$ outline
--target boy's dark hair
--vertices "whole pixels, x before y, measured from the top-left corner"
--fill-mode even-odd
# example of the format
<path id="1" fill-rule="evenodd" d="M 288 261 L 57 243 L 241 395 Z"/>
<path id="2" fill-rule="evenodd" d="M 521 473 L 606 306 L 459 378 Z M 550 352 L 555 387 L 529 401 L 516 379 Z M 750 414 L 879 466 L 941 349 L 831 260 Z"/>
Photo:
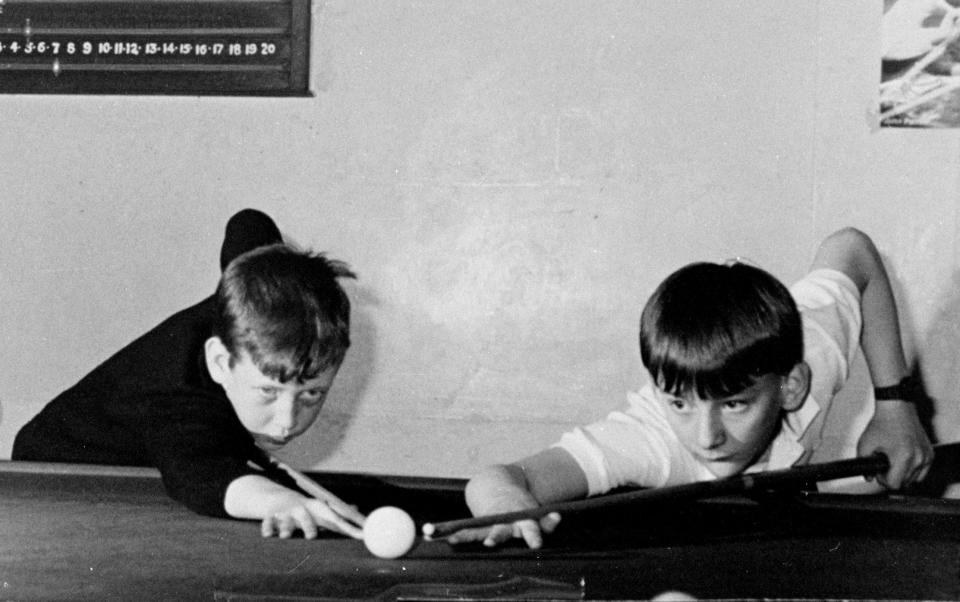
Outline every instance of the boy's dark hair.
<path id="1" fill-rule="evenodd" d="M 719 264 L 695 263 L 677 270 L 662 282 L 648 301 L 642 313 L 639 339 L 642 360 L 656 385 L 669 394 L 681 396 L 694 392 L 703 400 L 729 396 L 744 390 L 765 374 L 787 375 L 803 357 L 803 340 L 801 320 L 797 307 L 787 288 L 773 276 L 761 269 L 742 263 Z"/>
<path id="2" fill-rule="evenodd" d="M 350 302 L 337 279 L 343 277 L 356 278 L 346 264 L 317 254 L 300 251 L 281 243 L 260 247 L 241 255 L 229 263 L 222 275 L 217 291 L 213 334 L 221 339 L 234 361 L 245 351 L 259 370 L 269 377 L 282 382 L 307 380 L 342 361 L 350 344 L 349 332 Z"/>

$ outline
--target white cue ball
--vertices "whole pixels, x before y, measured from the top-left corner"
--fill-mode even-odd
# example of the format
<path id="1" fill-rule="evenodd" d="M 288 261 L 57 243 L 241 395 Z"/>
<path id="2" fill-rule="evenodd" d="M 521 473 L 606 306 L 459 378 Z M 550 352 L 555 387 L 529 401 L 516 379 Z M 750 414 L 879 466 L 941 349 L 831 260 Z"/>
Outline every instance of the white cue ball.
<path id="1" fill-rule="evenodd" d="M 651 598 L 651 602 L 688 602 L 695 601 L 698 599 L 684 592 L 669 590 L 664 592 L 663 592 L 658 595 Z"/>
<path id="2" fill-rule="evenodd" d="M 409 552 L 415 542 L 416 532 L 414 521 L 406 512 L 399 508 L 390 506 L 385 506 L 376 509 L 367 516 L 363 528 L 363 538 L 365 545 L 370 552 L 379 558 L 392 559 L 397 558 Z"/>

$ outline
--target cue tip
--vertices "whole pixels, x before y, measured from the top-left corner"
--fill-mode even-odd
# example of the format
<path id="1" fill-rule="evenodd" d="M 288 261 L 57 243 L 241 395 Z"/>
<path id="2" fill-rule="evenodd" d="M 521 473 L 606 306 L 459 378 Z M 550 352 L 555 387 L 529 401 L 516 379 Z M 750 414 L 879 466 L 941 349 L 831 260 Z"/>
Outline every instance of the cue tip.
<path id="1" fill-rule="evenodd" d="M 425 538 L 430 539 L 436 531 L 435 525 L 432 523 L 426 523 L 422 525 L 421 531 Z"/>

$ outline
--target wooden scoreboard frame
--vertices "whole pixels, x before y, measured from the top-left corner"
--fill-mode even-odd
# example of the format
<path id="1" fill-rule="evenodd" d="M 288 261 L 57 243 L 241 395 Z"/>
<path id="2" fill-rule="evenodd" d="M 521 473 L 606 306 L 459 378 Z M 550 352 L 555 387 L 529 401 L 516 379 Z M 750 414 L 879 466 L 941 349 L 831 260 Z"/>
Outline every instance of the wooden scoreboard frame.
<path id="1" fill-rule="evenodd" d="M 309 96 L 309 65 L 311 0 L 0 0 L 0 93 L 31 94 L 121 94 L 164 95 L 291 96 Z"/>

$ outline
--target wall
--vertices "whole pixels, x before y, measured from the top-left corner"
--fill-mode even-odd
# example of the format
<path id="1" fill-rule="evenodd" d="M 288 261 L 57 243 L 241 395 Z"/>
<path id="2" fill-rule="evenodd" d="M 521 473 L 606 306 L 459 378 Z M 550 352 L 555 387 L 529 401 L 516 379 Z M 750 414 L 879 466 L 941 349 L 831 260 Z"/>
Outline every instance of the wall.
<path id="1" fill-rule="evenodd" d="M 745 256 L 789 281 L 801 276 L 818 239 L 841 225 L 859 226 L 874 236 L 895 275 L 905 335 L 938 402 L 937 429 L 942 439 L 956 438 L 960 293 L 957 277 L 957 144 L 954 132 L 876 129 L 880 3 L 874 0 L 801 2 L 670 0 L 576 2 L 572 1 L 331 0 L 314 6 L 311 99 L 0 96 L 1 164 L 0 342 L 5 350 L 0 380 L 0 456 L 8 456 L 14 432 L 51 398 L 125 343 L 169 314 L 213 291 L 222 225 L 235 210 L 252 205 L 271 213 L 291 239 L 348 261 L 361 276 L 349 289 L 355 304 L 354 346 L 318 427 L 288 451 L 298 464 L 334 469 L 462 476 L 489 462 L 509 460 L 549 444 L 565 429 L 621 405 L 626 391 L 642 382 L 635 336 L 641 304 L 663 276 L 688 261 Z"/>

